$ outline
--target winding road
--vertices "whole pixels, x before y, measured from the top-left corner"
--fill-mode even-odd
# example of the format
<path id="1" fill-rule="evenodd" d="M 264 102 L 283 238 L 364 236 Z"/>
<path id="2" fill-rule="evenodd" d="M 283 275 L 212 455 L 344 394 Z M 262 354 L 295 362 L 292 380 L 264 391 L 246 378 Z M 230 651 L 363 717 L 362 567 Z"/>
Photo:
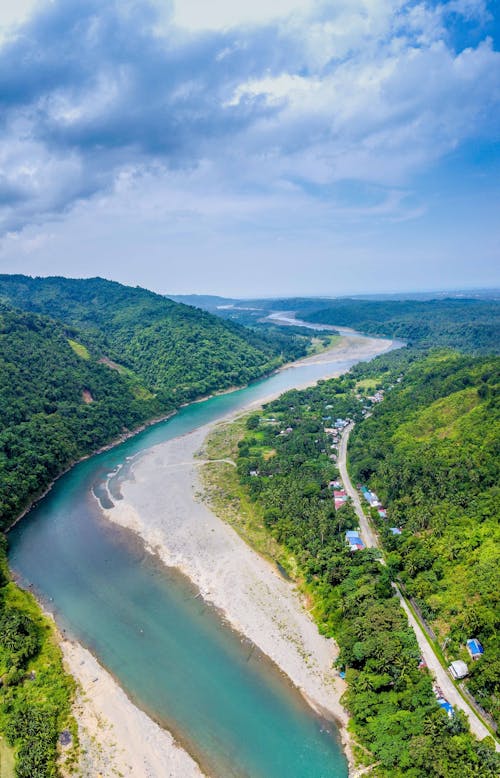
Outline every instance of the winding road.
<path id="1" fill-rule="evenodd" d="M 463 711 L 468 718 L 471 731 L 480 740 L 491 735 L 491 733 L 473 709 L 461 695 L 448 673 L 441 663 L 432 646 L 428 640 L 422 628 L 409 607 L 397 584 L 392 583 L 410 625 L 413 629 L 422 655 L 429 669 L 442 691 L 445 698 L 453 705 Z M 382 555 L 380 543 L 375 532 L 363 510 L 359 494 L 352 484 L 347 469 L 347 449 L 349 437 L 355 423 L 350 423 L 343 431 L 339 447 L 337 464 L 345 490 L 351 499 L 359 521 L 361 537 L 366 547 L 379 549 Z M 500 751 L 500 744 L 495 740 L 496 751 Z M 386 563 L 381 555 L 381 563 Z"/>

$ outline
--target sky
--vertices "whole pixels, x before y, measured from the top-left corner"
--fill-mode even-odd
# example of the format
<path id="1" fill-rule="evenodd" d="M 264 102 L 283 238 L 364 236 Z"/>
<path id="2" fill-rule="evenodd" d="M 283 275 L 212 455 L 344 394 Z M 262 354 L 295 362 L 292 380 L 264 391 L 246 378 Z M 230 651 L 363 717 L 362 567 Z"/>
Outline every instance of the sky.
<path id="1" fill-rule="evenodd" d="M 5 0 L 0 5 L 0 272 L 79 277 L 100 276 L 166 293 L 210 293 L 230 296 L 325 295 L 500 287 L 500 3 L 481 0 L 150 0 Z"/>

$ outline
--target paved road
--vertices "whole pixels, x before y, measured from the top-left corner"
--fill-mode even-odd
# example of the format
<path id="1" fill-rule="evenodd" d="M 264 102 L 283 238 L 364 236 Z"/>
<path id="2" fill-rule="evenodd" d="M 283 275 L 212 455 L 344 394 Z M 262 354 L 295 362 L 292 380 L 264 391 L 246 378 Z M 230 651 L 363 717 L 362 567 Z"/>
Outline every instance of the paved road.
<path id="1" fill-rule="evenodd" d="M 407 615 L 409 623 L 414 630 L 419 647 L 427 665 L 441 689 L 445 698 L 452 704 L 464 712 L 468 718 L 471 730 L 479 740 L 492 735 L 472 708 L 461 696 L 448 673 L 439 660 L 420 625 L 411 612 L 398 586 L 393 584 L 400 602 L 401 606 Z M 352 484 L 347 471 L 347 446 L 350 433 L 354 426 L 353 422 L 344 429 L 338 451 L 338 467 L 345 490 L 352 500 L 359 521 L 361 538 L 367 547 L 380 547 L 377 537 L 363 511 L 359 494 Z M 496 751 L 500 751 L 500 745 L 496 741 Z"/>
<path id="2" fill-rule="evenodd" d="M 345 490 L 351 499 L 359 519 L 361 533 L 361 537 L 366 546 L 375 548 L 379 546 L 378 540 L 363 511 L 358 491 L 354 488 L 350 480 L 347 469 L 347 446 L 350 433 L 355 425 L 351 422 L 344 430 L 340 441 L 337 464 Z"/>

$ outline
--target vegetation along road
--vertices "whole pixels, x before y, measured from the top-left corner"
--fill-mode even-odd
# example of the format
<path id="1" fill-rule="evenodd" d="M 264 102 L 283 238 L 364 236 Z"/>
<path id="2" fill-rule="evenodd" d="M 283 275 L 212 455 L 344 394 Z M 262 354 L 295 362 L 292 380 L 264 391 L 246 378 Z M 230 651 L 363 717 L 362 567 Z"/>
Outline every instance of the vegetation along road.
<path id="1" fill-rule="evenodd" d="M 444 668 L 420 625 L 410 609 L 398 586 L 393 584 L 399 598 L 401 606 L 407 615 L 410 626 L 413 628 L 422 656 L 441 689 L 445 698 L 452 704 L 464 712 L 468 718 L 471 730 L 479 740 L 491 735 L 489 730 L 461 695 L 449 675 L 447 669 Z M 344 430 L 339 447 L 338 458 L 338 467 L 345 490 L 351 499 L 359 521 L 361 537 L 366 547 L 380 548 L 380 544 L 372 527 L 363 510 L 359 494 L 352 484 L 347 469 L 347 447 L 350 434 L 355 424 L 351 422 Z M 500 752 L 500 745 L 495 741 L 496 750 Z"/>

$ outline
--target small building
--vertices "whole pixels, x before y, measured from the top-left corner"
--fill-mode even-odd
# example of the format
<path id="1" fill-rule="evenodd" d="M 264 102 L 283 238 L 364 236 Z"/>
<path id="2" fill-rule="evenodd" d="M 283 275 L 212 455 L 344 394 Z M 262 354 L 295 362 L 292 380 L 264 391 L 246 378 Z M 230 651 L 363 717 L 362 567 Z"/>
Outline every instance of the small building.
<path id="1" fill-rule="evenodd" d="M 379 508 L 377 512 L 378 512 L 379 517 L 385 519 L 387 518 L 387 512 L 385 508 Z"/>
<path id="2" fill-rule="evenodd" d="M 355 551 L 364 549 L 364 544 L 359 535 L 359 530 L 354 530 L 352 531 L 346 531 L 345 535 L 350 551 Z"/>
<path id="3" fill-rule="evenodd" d="M 402 530 L 400 528 L 396 527 L 392 527 L 390 528 L 389 528 L 391 533 L 394 535 L 400 535 L 402 534 Z"/>
<path id="4" fill-rule="evenodd" d="M 375 492 L 370 491 L 366 486 L 361 488 L 363 498 L 368 502 L 371 507 L 381 508 L 382 506 L 381 502 L 379 501 L 378 497 Z"/>
<path id="5" fill-rule="evenodd" d="M 455 680 L 460 680 L 468 675 L 468 668 L 465 662 L 461 660 L 456 660 L 451 663 L 448 669 Z"/>
<path id="6" fill-rule="evenodd" d="M 452 705 L 444 698 L 440 697 L 436 699 L 438 703 L 441 708 L 444 709 L 450 718 L 453 717 L 454 714 Z"/>
<path id="7" fill-rule="evenodd" d="M 477 639 L 474 638 L 467 640 L 466 645 L 468 651 L 473 661 L 475 661 L 481 658 L 484 653 L 484 650 L 481 644 Z"/>
<path id="8" fill-rule="evenodd" d="M 348 500 L 348 496 L 344 489 L 335 489 L 333 495 L 334 493 L 334 499 L 335 509 L 337 510 L 345 504 Z"/>

